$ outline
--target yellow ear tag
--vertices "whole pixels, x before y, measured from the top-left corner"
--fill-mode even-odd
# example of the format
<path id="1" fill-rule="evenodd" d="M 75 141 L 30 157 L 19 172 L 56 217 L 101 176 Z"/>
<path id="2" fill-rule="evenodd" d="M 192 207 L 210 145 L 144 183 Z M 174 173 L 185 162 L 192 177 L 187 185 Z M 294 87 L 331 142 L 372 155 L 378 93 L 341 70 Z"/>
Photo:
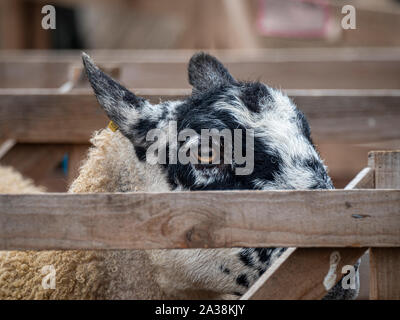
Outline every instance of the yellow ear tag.
<path id="1" fill-rule="evenodd" d="M 110 121 L 108 125 L 108 128 L 112 130 L 114 132 L 118 130 L 119 129 L 118 125 L 117 125 L 112 121 Z"/>

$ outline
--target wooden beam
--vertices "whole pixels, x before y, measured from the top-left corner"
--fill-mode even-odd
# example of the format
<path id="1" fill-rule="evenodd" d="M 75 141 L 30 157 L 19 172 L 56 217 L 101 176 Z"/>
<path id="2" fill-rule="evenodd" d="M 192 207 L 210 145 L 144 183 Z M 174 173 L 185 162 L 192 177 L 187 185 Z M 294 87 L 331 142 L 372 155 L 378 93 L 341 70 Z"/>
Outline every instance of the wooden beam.
<path id="1" fill-rule="evenodd" d="M 370 299 L 400 299 L 400 248 L 370 248 Z M 376 188 L 383 189 L 393 188 L 400 189 L 400 151 L 383 151 L 381 152 L 371 152 L 369 155 L 369 165 L 375 169 L 375 182 Z"/>
<path id="2" fill-rule="evenodd" d="M 224 191 L 106 194 L 53 194 L 31 195 L 0 195 L 0 250 L 41 249 L 118 249 L 186 248 L 257 247 L 363 247 L 374 246 L 387 247 L 400 246 L 400 190 L 310 190 L 306 191 Z"/>
<path id="3" fill-rule="evenodd" d="M 375 187 L 378 189 L 400 189 L 400 150 L 395 151 L 373 151 L 369 153 L 369 166 L 375 170 Z"/>
<path id="4" fill-rule="evenodd" d="M 91 90 L 87 89 L 77 89 L 62 95 L 58 90 L 43 89 L 0 89 L 0 139 L 14 139 L 20 142 L 38 143 L 42 142 L 51 143 L 87 143 L 93 131 L 104 127 L 108 122 L 104 113 L 99 106 Z M 400 132 L 397 128 L 400 117 L 400 90 L 291 90 L 287 92 L 303 112 L 307 115 L 317 143 L 363 143 L 375 141 L 383 141 L 400 138 Z M 180 99 L 189 94 L 190 90 L 145 89 L 135 91 L 140 95 L 157 104 L 162 100 L 171 100 Z"/>
<path id="5" fill-rule="evenodd" d="M 260 63 L 249 62 L 235 63 L 226 63 L 227 67 L 235 78 L 239 80 L 256 80 L 261 81 L 273 87 L 291 89 L 400 89 L 399 75 L 400 71 L 400 61 L 393 62 L 389 61 L 371 62 L 367 61 L 329 62 L 311 61 L 307 62 L 294 62 L 276 63 L 272 62 Z M 69 64 L 56 62 L 50 63 L 6 62 L 8 63 L 0 63 L 0 88 L 57 88 L 66 80 Z M 145 88 L 190 88 L 187 78 L 187 61 L 183 63 L 120 63 L 122 72 L 121 79 L 125 86 L 138 89 Z M 107 66 L 107 63 L 95 60 L 96 62 Z M 20 76 L 29 74 L 34 76 Z"/>
<path id="6" fill-rule="evenodd" d="M 400 72 L 400 48 L 311 48 L 295 49 L 230 50 L 210 50 L 213 54 L 217 55 L 227 66 L 235 77 L 241 80 L 258 79 L 272 86 L 289 89 L 400 89 L 400 80 L 398 76 Z M 187 64 L 194 50 L 120 50 L 110 51 L 97 50 L 90 52 L 97 64 L 105 66 L 116 63 L 121 66 L 121 80 L 126 86 L 136 88 L 189 88 L 187 77 Z M 53 53 L 46 51 L 27 51 L 22 52 L 8 51 L 0 53 L 0 88 L 53 88 L 58 87 L 66 81 L 68 68 L 72 65 L 81 65 L 80 51 L 64 51 Z M 26 73 L 35 76 L 25 77 Z"/>
<path id="7" fill-rule="evenodd" d="M 311 62 L 315 61 L 326 62 L 336 61 L 341 62 L 364 61 L 400 61 L 400 47 L 395 47 L 333 47 L 325 48 L 321 47 L 307 48 L 273 48 L 251 49 L 211 49 L 207 51 L 227 63 L 236 63 L 249 62 L 258 63 L 273 62 L 277 63 L 294 62 Z M 190 49 L 104 49 L 99 50 L 91 50 L 87 51 L 96 61 L 107 62 L 138 63 L 187 63 L 192 55 L 199 50 Z M 2 50 L 0 53 L 0 62 L 55 63 L 68 63 L 80 61 L 81 50 Z"/>
<path id="8" fill-rule="evenodd" d="M 322 299 L 327 293 L 327 289 L 324 283 L 325 278 L 330 270 L 330 258 L 333 253 L 340 258 L 339 264 L 334 270 L 335 279 L 334 283 L 337 283 L 342 277 L 341 270 L 344 265 L 354 265 L 357 261 L 364 253 L 366 249 L 362 248 L 289 248 L 256 282 L 241 299 L 243 300 L 268 299 Z M 365 168 L 347 185 L 346 189 L 369 188 L 374 188 L 374 171 L 370 168 Z"/>

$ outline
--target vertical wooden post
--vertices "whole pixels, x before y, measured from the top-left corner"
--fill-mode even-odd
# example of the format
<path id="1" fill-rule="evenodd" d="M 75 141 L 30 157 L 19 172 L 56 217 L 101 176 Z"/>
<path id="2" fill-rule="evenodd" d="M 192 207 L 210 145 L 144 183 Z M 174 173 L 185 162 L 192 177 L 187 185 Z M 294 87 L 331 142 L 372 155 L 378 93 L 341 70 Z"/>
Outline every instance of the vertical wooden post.
<path id="1" fill-rule="evenodd" d="M 400 299 L 400 248 L 370 248 L 370 299 Z M 381 151 L 379 152 L 371 152 L 369 155 L 369 166 L 375 169 L 375 188 L 384 189 L 400 189 L 400 151 Z"/>

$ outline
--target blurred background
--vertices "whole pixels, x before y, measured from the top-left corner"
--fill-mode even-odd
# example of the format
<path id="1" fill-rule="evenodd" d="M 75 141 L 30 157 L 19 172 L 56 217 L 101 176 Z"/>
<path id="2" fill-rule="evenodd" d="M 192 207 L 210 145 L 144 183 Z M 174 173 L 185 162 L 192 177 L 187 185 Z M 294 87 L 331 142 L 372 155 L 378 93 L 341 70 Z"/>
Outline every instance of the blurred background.
<path id="1" fill-rule="evenodd" d="M 101 49 L 220 49 L 309 47 L 390 46 L 400 45 L 400 37 L 398 33 L 400 26 L 400 2 L 393 0 L 317 0 L 167 0 L 62 0 L 52 1 L 30 0 L 2 0 L 0 6 L 0 28 L 1 32 L 0 45 L 1 49 L 78 49 L 82 48 Z M 42 29 L 40 22 L 43 16 L 40 9 L 46 4 L 51 4 L 55 6 L 57 14 L 57 29 L 49 31 Z M 357 30 L 344 30 L 339 26 L 343 15 L 340 9 L 345 5 L 353 5 L 357 10 Z"/>

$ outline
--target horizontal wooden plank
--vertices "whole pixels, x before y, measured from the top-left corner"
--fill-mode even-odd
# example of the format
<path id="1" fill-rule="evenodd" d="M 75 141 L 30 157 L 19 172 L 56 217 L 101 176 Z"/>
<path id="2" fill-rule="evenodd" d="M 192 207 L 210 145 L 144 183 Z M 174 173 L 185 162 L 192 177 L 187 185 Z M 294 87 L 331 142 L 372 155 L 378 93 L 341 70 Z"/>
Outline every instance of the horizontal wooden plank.
<path id="1" fill-rule="evenodd" d="M 258 247 L 366 247 L 370 246 L 391 247 L 400 246 L 400 190 L 310 190 L 306 191 L 228 191 L 152 193 L 100 194 L 0 195 L 0 250 L 29 249 L 109 249 L 113 248 L 140 249 L 165 248 Z"/>
<path id="2" fill-rule="evenodd" d="M 107 124 L 106 116 L 98 104 L 90 89 L 77 89 L 65 94 L 49 89 L 1 89 L 0 94 L 0 139 L 14 139 L 20 142 L 86 143 L 94 130 L 98 130 Z M 400 133 L 398 126 L 400 115 L 400 90 L 286 90 L 298 106 L 308 117 L 312 130 L 314 139 L 319 143 L 362 143 L 395 139 L 400 139 Z M 190 90 L 180 89 L 171 90 L 165 89 L 142 89 L 134 91 L 155 103 L 165 100 L 179 99 L 190 93 Z"/>
<path id="3" fill-rule="evenodd" d="M 400 61 L 393 62 L 389 61 L 370 62 L 366 61 L 326 62 L 271 62 L 257 63 L 253 62 L 227 63 L 226 65 L 234 77 L 240 80 L 256 80 L 261 81 L 271 86 L 289 89 L 400 89 Z M 0 88 L 53 88 L 60 87 L 67 80 L 70 64 L 62 63 L 9 63 L 0 63 Z M 190 88 L 187 78 L 187 62 L 185 63 L 119 63 L 121 70 L 121 82 L 129 87 L 140 88 Z M 107 63 L 95 61 L 107 67 Z"/>
<path id="4" fill-rule="evenodd" d="M 301 49 L 231 50 L 209 51 L 217 56 L 224 62 L 235 77 L 241 80 L 260 80 L 270 85 L 290 89 L 400 89 L 400 48 L 311 48 Z M 127 87 L 142 88 L 189 88 L 187 77 L 187 64 L 190 58 L 195 51 L 191 50 L 117 50 L 113 51 L 95 51 L 89 52 L 97 63 L 105 66 L 118 64 L 121 68 L 121 80 Z M 60 52 L 55 53 L 26 51 L 21 53 L 13 51 L 0 53 L 0 88 L 54 88 L 59 87 L 67 80 L 68 70 L 71 65 L 77 65 L 81 66 L 80 51 Z"/>
<path id="5" fill-rule="evenodd" d="M 332 47 L 328 48 L 318 47 L 312 48 L 271 48 L 249 49 L 211 49 L 206 51 L 217 56 L 222 60 L 229 63 L 252 62 L 287 62 L 296 61 L 300 62 L 311 61 L 400 61 L 400 47 Z M 179 62 L 183 63 L 187 62 L 194 53 L 199 51 L 192 49 L 116 49 L 106 50 L 87 50 L 88 53 L 99 61 L 106 62 L 133 62 L 140 63 L 145 62 L 164 63 Z M 81 50 L 2 50 L 0 53 L 0 62 L 10 62 L 47 63 L 59 62 L 68 63 L 80 61 Z"/>

